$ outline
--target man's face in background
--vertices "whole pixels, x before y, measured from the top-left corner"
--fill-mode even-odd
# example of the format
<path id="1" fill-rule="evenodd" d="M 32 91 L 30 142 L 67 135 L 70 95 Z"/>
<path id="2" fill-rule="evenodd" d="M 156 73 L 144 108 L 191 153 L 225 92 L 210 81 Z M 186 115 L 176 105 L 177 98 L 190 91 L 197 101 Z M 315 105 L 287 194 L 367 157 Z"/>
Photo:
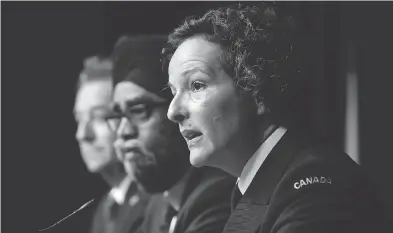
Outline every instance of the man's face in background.
<path id="1" fill-rule="evenodd" d="M 113 128 L 117 134 L 117 140 L 115 144 L 118 151 L 118 155 L 125 165 L 127 172 L 132 172 L 136 180 L 149 193 L 162 192 L 169 188 L 183 175 L 188 163 L 188 157 L 186 153 L 179 153 L 179 143 L 185 144 L 181 139 L 176 125 L 168 120 L 166 116 L 168 103 L 162 98 L 129 81 L 124 81 L 117 84 L 114 90 L 113 99 L 115 106 L 115 116 L 117 112 L 123 117 L 114 120 Z"/>
<path id="2" fill-rule="evenodd" d="M 115 138 L 115 134 L 110 129 L 106 121 L 106 117 L 112 113 L 110 108 L 112 85 L 110 81 L 98 80 L 100 81 L 87 81 L 81 85 L 77 93 L 74 109 L 77 126 L 76 138 L 79 144 L 81 155 L 89 171 L 95 173 L 101 171 L 109 165 L 118 161 L 114 152 L 113 145 Z"/>

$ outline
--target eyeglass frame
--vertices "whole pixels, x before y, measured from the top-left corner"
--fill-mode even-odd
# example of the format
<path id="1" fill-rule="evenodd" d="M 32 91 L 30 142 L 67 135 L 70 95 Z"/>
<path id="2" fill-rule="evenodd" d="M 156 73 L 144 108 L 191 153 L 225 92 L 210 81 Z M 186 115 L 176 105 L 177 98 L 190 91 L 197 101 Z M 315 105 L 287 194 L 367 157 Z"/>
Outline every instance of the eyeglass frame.
<path id="1" fill-rule="evenodd" d="M 139 103 L 128 106 L 127 105 L 126 113 L 122 112 L 116 112 L 115 108 L 119 108 L 119 105 L 115 104 L 112 107 L 112 114 L 108 116 L 105 117 L 105 120 L 109 128 L 112 132 L 117 133 L 122 122 L 124 118 L 125 119 L 129 122 L 136 124 L 142 123 L 146 119 L 150 117 L 154 109 L 161 106 L 168 105 L 171 103 L 167 101 L 159 102 L 150 101 L 152 102 Z M 146 116 L 143 116 L 144 119 L 137 119 L 137 117 L 130 117 L 131 113 L 127 114 L 127 110 L 131 109 L 136 106 L 140 106 L 138 105 L 144 105 Z M 118 119 L 118 123 L 113 123 L 118 125 L 115 125 L 117 126 L 112 125 L 111 120 L 115 120 L 113 119 Z M 138 120 L 132 120 L 132 118 L 136 119 Z"/>

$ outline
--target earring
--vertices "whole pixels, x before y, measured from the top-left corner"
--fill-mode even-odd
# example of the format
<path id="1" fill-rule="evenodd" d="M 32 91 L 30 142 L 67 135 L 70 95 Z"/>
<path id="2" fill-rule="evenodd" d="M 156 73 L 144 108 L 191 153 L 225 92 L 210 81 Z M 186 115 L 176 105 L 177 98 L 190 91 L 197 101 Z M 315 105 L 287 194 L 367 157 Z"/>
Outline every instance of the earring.
<path id="1" fill-rule="evenodd" d="M 262 104 L 259 104 L 258 106 L 258 110 L 257 111 L 258 115 L 262 115 L 265 111 L 264 112 L 264 108 Z"/>

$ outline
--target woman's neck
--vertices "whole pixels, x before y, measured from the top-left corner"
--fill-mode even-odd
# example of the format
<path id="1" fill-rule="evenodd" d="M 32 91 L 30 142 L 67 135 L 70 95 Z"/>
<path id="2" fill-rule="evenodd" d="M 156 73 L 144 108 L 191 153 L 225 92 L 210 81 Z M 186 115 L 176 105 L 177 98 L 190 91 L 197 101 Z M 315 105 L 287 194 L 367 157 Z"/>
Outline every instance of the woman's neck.
<path id="1" fill-rule="evenodd" d="M 218 166 L 217 167 L 236 177 L 240 177 L 242 171 L 248 161 L 254 154 L 257 150 L 264 142 L 278 127 L 277 125 L 270 124 L 272 125 L 262 125 L 255 130 L 253 134 L 246 137 L 242 140 L 237 140 L 240 142 L 235 145 L 227 150 L 222 152 L 221 158 L 225 159 L 225 163 L 221 161 L 216 163 Z"/>

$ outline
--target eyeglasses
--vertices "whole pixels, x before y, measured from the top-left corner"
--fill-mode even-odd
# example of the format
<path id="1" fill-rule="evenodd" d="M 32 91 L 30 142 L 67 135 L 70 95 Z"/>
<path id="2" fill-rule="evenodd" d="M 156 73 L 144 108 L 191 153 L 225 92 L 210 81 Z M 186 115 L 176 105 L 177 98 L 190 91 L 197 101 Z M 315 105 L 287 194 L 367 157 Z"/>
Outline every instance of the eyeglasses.
<path id="1" fill-rule="evenodd" d="M 150 102 L 152 103 L 135 104 L 137 105 L 127 106 L 127 107 L 123 112 L 118 105 L 114 105 L 113 110 L 113 114 L 109 116 L 106 117 L 106 121 L 109 126 L 109 127 L 113 132 L 117 132 L 123 119 L 127 119 L 130 123 L 135 124 L 139 124 L 144 122 L 148 119 L 149 119 L 154 109 L 155 108 L 161 106 L 168 105 L 168 102 Z"/>

